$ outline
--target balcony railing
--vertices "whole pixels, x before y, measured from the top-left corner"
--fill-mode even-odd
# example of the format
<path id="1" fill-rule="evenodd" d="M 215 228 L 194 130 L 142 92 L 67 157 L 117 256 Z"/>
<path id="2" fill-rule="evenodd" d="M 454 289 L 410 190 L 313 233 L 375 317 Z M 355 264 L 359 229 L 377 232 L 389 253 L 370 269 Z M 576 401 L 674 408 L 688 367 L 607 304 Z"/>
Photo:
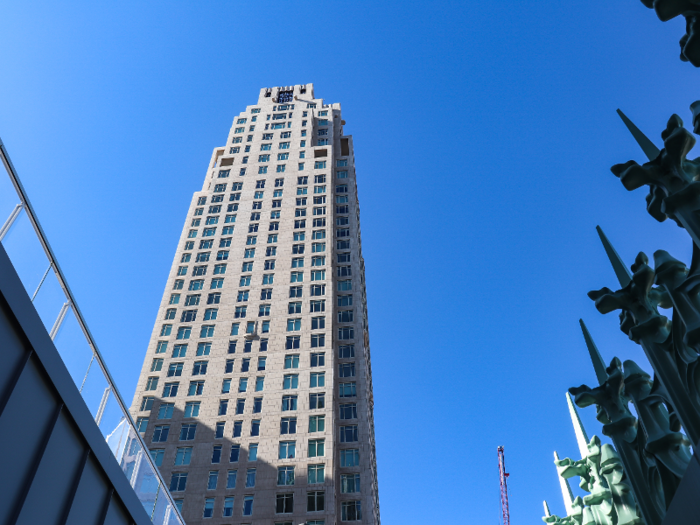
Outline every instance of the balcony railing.
<path id="1" fill-rule="evenodd" d="M 0 139 L 0 153 L 7 177 L 0 177 L 0 219 L 7 217 L 4 223 L 0 222 L 0 241 L 8 254 L 49 334 L 114 455 L 154 525 L 185 525 L 183 520 L 169 491 L 150 455 L 112 378 L 50 246 L 3 144 Z"/>

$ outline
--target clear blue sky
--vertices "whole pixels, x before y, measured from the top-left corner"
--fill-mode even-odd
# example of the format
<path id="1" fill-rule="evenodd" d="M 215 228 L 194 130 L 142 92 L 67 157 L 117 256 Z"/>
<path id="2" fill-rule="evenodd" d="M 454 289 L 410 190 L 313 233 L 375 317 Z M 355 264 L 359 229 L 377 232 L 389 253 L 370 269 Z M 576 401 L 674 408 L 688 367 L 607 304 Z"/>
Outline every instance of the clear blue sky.
<path id="1" fill-rule="evenodd" d="M 585 292 L 616 283 L 593 229 L 600 223 L 625 260 L 663 248 L 688 262 L 691 240 L 672 223 L 657 224 L 645 211 L 644 190 L 629 194 L 609 171 L 611 164 L 643 157 L 614 112 L 620 106 L 657 144 L 668 117 L 675 111 L 689 124 L 689 104 L 695 100 L 700 72 L 677 59 L 683 20 L 662 23 L 638 1 L 369 2 L 242 1 L 172 2 L 44 2 L 4 1 L 0 26 L 0 131 L 123 396 L 130 401 L 192 192 L 199 190 L 212 149 L 224 142 L 234 115 L 255 101 L 260 87 L 314 82 L 317 96 L 342 104 L 347 133 L 354 135 L 369 305 L 381 511 L 384 524 L 455 522 L 494 525 L 498 523 L 497 445 L 506 446 L 513 524 L 540 523 L 542 498 L 549 499 L 554 512 L 564 512 L 551 457 L 554 448 L 563 456 L 578 454 L 563 395 L 568 387 L 595 381 L 577 323 L 585 318 L 606 360 L 616 355 L 641 359 L 641 351 L 617 329 L 617 315 L 598 315 Z M 582 413 L 590 434 L 601 431 L 591 408 Z"/>

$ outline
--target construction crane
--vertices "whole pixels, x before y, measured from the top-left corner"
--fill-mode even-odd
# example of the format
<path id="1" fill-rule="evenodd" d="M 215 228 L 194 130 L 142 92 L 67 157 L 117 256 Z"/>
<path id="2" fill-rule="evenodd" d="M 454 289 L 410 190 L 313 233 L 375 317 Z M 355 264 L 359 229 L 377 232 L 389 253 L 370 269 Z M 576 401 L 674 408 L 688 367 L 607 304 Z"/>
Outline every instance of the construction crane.
<path id="1" fill-rule="evenodd" d="M 500 488 L 501 506 L 503 521 L 503 525 L 510 525 L 509 509 L 507 485 L 507 479 L 509 475 L 505 470 L 505 464 L 504 447 L 500 446 L 496 449 L 498 450 L 499 468 Z"/>

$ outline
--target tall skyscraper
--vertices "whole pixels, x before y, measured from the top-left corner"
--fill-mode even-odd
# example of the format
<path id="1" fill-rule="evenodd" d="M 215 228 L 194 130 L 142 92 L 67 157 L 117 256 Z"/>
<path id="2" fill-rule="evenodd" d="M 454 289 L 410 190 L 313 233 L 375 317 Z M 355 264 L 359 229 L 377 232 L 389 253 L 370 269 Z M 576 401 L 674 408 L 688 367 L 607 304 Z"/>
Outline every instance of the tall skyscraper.
<path id="1" fill-rule="evenodd" d="M 373 402 L 365 285 L 352 137 L 344 135 L 340 104 L 327 104 L 314 97 L 313 84 L 261 89 L 257 103 L 235 117 L 225 147 L 214 148 L 202 189 L 193 195 L 152 334 L 131 411 L 188 525 L 200 523 L 225 524 L 289 524 L 330 525 L 343 522 L 380 523 L 373 422 Z"/>

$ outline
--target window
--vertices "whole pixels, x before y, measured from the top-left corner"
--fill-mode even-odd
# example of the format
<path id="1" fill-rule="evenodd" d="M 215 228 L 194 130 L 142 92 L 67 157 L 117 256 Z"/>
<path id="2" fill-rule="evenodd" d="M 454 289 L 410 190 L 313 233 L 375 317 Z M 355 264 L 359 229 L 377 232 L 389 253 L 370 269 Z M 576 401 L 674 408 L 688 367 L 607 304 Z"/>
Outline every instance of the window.
<path id="1" fill-rule="evenodd" d="M 312 353 L 310 357 L 311 367 L 314 367 L 325 366 L 325 353 Z"/>
<path id="2" fill-rule="evenodd" d="M 308 457 L 323 457 L 325 454 L 325 439 L 311 439 L 308 443 Z"/>
<path id="3" fill-rule="evenodd" d="M 312 243 L 312 253 L 320 253 L 325 252 L 326 247 L 326 243 Z"/>
<path id="4" fill-rule="evenodd" d="M 178 344 L 174 346 L 173 351 L 171 357 L 175 358 L 182 357 L 186 357 L 187 344 Z"/>
<path id="5" fill-rule="evenodd" d="M 355 363 L 340 363 L 339 366 L 339 377 L 343 378 L 346 377 L 355 377 Z"/>
<path id="6" fill-rule="evenodd" d="M 197 357 L 198 356 L 206 356 L 210 354 L 211 348 L 211 343 L 205 343 L 203 342 L 198 344 L 196 352 Z"/>
<path id="7" fill-rule="evenodd" d="M 186 487 L 187 479 L 187 473 L 177 472 L 171 474 L 171 480 L 169 488 L 171 492 L 178 491 L 184 491 Z"/>
<path id="8" fill-rule="evenodd" d="M 228 400 L 220 400 L 218 415 L 226 415 L 228 406 Z"/>
<path id="9" fill-rule="evenodd" d="M 285 486 L 289 486 L 294 485 L 294 467 L 288 466 L 286 467 L 278 467 L 277 485 Z"/>
<path id="10" fill-rule="evenodd" d="M 274 270 L 275 268 L 275 260 L 265 260 L 264 263 L 264 270 Z"/>
<path id="11" fill-rule="evenodd" d="M 325 317 L 313 317 L 311 320 L 311 326 L 312 330 L 320 329 L 324 329 L 325 327 Z"/>
<path id="12" fill-rule="evenodd" d="M 149 451 L 152 459 L 157 467 L 161 467 L 164 455 L 164 449 L 153 449 Z"/>
<path id="13" fill-rule="evenodd" d="M 234 497 L 225 497 L 224 501 L 223 514 L 221 514 L 225 517 L 229 517 L 233 515 Z"/>
<path id="14" fill-rule="evenodd" d="M 294 417 L 281 418 L 280 429 L 280 435 L 291 434 L 296 434 L 296 429 L 297 419 L 298 418 Z"/>
<path id="15" fill-rule="evenodd" d="M 357 407 L 356 403 L 349 403 L 345 404 L 341 403 L 340 406 L 340 419 L 357 419 Z"/>
<path id="16" fill-rule="evenodd" d="M 218 422 L 216 423 L 215 434 L 215 439 L 219 439 L 224 437 L 225 427 L 225 422 Z"/>
<path id="17" fill-rule="evenodd" d="M 347 383 L 339 383 L 339 397 L 352 397 L 356 396 L 356 382 L 349 382 Z"/>
<path id="18" fill-rule="evenodd" d="M 314 393 L 309 395 L 309 409 L 320 409 L 325 408 L 325 393 Z"/>
<path id="19" fill-rule="evenodd" d="M 284 184 L 284 179 L 282 178 L 278 178 L 276 179 L 275 180 L 275 187 L 282 187 Z"/>
<path id="20" fill-rule="evenodd" d="M 149 371 L 153 372 L 156 372 L 161 371 L 164 360 L 159 358 L 156 358 L 152 360 L 151 370 Z"/>
<path id="21" fill-rule="evenodd" d="M 293 240 L 296 242 L 297 241 L 304 241 L 305 239 L 305 232 L 294 232 L 293 236 Z"/>
<path id="22" fill-rule="evenodd" d="M 341 340 L 346 340 L 353 339 L 354 337 L 354 328 L 352 327 L 340 327 L 338 333 L 338 338 Z"/>
<path id="23" fill-rule="evenodd" d="M 202 338 L 209 337 L 213 337 L 214 335 L 215 325 L 202 325 L 199 337 Z"/>
<path id="24" fill-rule="evenodd" d="M 260 413 L 262 408 L 262 398 L 254 398 L 253 411 L 253 413 Z"/>
<path id="25" fill-rule="evenodd" d="M 359 466 L 359 449 L 345 449 L 340 451 L 341 467 L 352 467 Z"/>
<path id="26" fill-rule="evenodd" d="M 199 305 L 201 295 L 199 294 L 193 294 L 191 295 L 187 295 L 186 298 L 185 302 L 185 306 L 194 306 Z"/>
<path id="27" fill-rule="evenodd" d="M 244 262 L 242 265 L 242 272 L 249 272 L 253 271 L 253 262 Z"/>
<path id="28" fill-rule="evenodd" d="M 242 421 L 236 421 L 234 422 L 233 433 L 232 437 L 240 437 L 242 434 Z"/>
<path id="29" fill-rule="evenodd" d="M 182 375 L 183 367 L 183 363 L 171 363 L 168 368 L 167 375 L 167 377 L 181 376 Z"/>
<path id="30" fill-rule="evenodd" d="M 272 235 L 268 235 L 268 243 L 274 243 L 278 242 L 278 235 L 276 234 L 270 234 Z"/>
<path id="31" fill-rule="evenodd" d="M 361 501 L 346 501 L 341 503 L 341 521 L 358 521 L 362 519 L 361 510 Z"/>
<path id="32" fill-rule="evenodd" d="M 260 371 L 264 371 L 266 368 L 266 357 L 259 357 L 258 360 L 257 370 Z"/>
<path id="33" fill-rule="evenodd" d="M 263 391 L 264 387 L 264 377 L 256 377 L 255 392 Z"/>
<path id="34" fill-rule="evenodd" d="M 264 274 L 262 284 L 265 285 L 269 285 L 273 284 L 274 278 L 274 274 Z"/>
<path id="35" fill-rule="evenodd" d="M 300 347 L 300 336 L 287 336 L 285 349 L 299 349 Z"/>
<path id="36" fill-rule="evenodd" d="M 237 302 L 244 302 L 249 300 L 249 290 L 243 290 L 238 292 L 237 297 Z"/>
<path id="37" fill-rule="evenodd" d="M 226 394 L 230 392 L 231 379 L 224 379 L 222 385 L 222 389 L 221 393 L 224 394 Z"/>
<path id="38" fill-rule="evenodd" d="M 238 392 L 241 393 L 245 392 L 247 389 L 247 385 L 248 379 L 246 378 L 240 378 L 239 381 L 239 385 Z"/>
<path id="39" fill-rule="evenodd" d="M 324 185 L 314 186 L 314 194 L 319 194 L 326 193 L 326 186 Z"/>
<path id="40" fill-rule="evenodd" d="M 301 319 L 296 318 L 298 319 L 288 319 L 287 322 L 287 330 L 288 332 L 292 331 L 300 331 L 301 329 Z"/>
<path id="41" fill-rule="evenodd" d="M 298 353 L 293 355 L 287 355 L 285 356 L 284 365 L 284 369 L 290 369 L 295 368 L 295 369 L 299 367 L 299 357 Z"/>
<path id="42" fill-rule="evenodd" d="M 240 445 L 235 444 L 231 446 L 231 450 L 229 460 L 231 462 L 238 462 L 240 453 Z M 233 437 L 237 437 L 235 435 L 235 430 L 234 433 Z M 241 423 L 239 422 L 235 422 L 239 424 Z M 239 435 L 240 437 L 240 433 L 239 431 Z"/>
<path id="43" fill-rule="evenodd" d="M 256 477 L 256 469 L 254 468 L 248 468 L 246 474 L 246 488 L 250 488 L 255 487 Z"/>
<path id="44" fill-rule="evenodd" d="M 342 170 L 344 171 L 338 171 L 336 175 L 338 179 L 343 178 L 347 178 L 348 176 L 348 171 L 346 170 Z"/>
<path id="45" fill-rule="evenodd" d="M 263 304 L 259 306 L 259 317 L 265 316 L 269 316 L 270 314 L 270 306 L 272 305 L 267 304 Z"/>
<path id="46" fill-rule="evenodd" d="M 235 353 L 235 352 L 237 341 L 229 341 L 228 353 L 230 354 Z M 239 323 L 234 323 L 232 327 L 232 333 L 234 328 L 235 328 L 235 333 L 230 334 L 233 335 L 238 335 L 238 327 Z"/>
<path id="47" fill-rule="evenodd" d="M 188 396 L 202 395 L 204 385 L 204 381 L 191 381 L 188 390 Z"/>
<path id="48" fill-rule="evenodd" d="M 358 442 L 358 425 L 346 425 L 344 426 L 340 426 L 340 431 L 341 443 L 348 442 Z"/>
<path id="49" fill-rule="evenodd" d="M 326 167 L 326 161 L 315 161 L 314 165 L 314 169 L 325 169 Z"/>
<path id="50" fill-rule="evenodd" d="M 290 411 L 297 410 L 297 396 L 286 395 L 282 397 L 282 411 Z"/>
<path id="51" fill-rule="evenodd" d="M 310 416 L 309 421 L 309 432 L 323 432 L 325 429 L 325 416 L 321 415 L 319 416 Z"/>
<path id="52" fill-rule="evenodd" d="M 234 317 L 237 318 L 244 318 L 246 317 L 247 307 L 245 306 L 235 307 Z"/>
<path id="53" fill-rule="evenodd" d="M 162 395 L 162 397 L 176 397 L 178 391 L 179 383 L 175 382 L 171 383 L 165 383 Z"/>
<path id="54" fill-rule="evenodd" d="M 292 283 L 303 282 L 303 272 L 302 272 L 296 271 L 298 272 L 291 272 L 290 277 L 290 282 Z M 298 252 L 293 252 L 296 253 L 300 253 Z M 302 252 L 303 254 L 303 250 L 302 248 Z M 303 244 L 302 247 L 303 249 Z"/>
<path id="55" fill-rule="evenodd" d="M 180 321 L 183 322 L 194 322 L 196 319 L 196 315 L 197 311 L 195 310 L 186 310 L 182 312 Z"/>
<path id="56" fill-rule="evenodd" d="M 245 516 L 251 516 L 253 512 L 254 495 L 245 495 L 244 497 L 243 510 L 242 515 Z M 359 502 L 357 502 L 358 504 L 359 506 Z"/>
<path id="57" fill-rule="evenodd" d="M 218 310 L 217 308 L 209 308 L 205 310 L 204 320 L 206 321 L 211 320 L 217 320 Z"/>
<path id="58" fill-rule="evenodd" d="M 187 402 L 185 407 L 184 417 L 198 417 L 199 413 L 200 406 L 200 402 Z"/>
<path id="59" fill-rule="evenodd" d="M 142 398 L 142 402 L 140 406 L 140 411 L 147 411 L 152 409 L 153 403 L 155 399 L 154 397 L 150 396 L 146 396 Z"/>
<path id="60" fill-rule="evenodd" d="M 289 297 L 292 298 L 298 298 L 302 297 L 302 287 L 300 286 L 294 286 L 290 287 Z"/>
<path id="61" fill-rule="evenodd" d="M 325 372 L 314 372 L 316 373 L 311 373 L 310 378 L 310 387 L 321 387 L 325 386 Z"/>
<path id="62" fill-rule="evenodd" d="M 194 424 L 183 424 L 181 428 L 180 436 L 180 440 L 194 440 L 196 432 L 197 424 L 193 423 Z"/>
<path id="63" fill-rule="evenodd" d="M 137 418 L 136 424 L 136 428 L 139 433 L 145 433 L 148 424 L 149 418 L 145 417 L 139 417 L 141 418 Z"/>
<path id="64" fill-rule="evenodd" d="M 293 493 L 287 493 L 285 494 L 276 494 L 276 513 L 280 514 L 285 513 L 293 513 Z"/>
<path id="65" fill-rule="evenodd" d="M 306 227 L 306 221 L 304 220 L 295 220 L 294 223 L 294 228 L 297 229 L 302 229 Z"/>
<path id="66" fill-rule="evenodd" d="M 307 494 L 307 511 L 310 512 L 322 511 L 325 510 L 325 492 L 321 491 L 309 491 Z"/>
<path id="67" fill-rule="evenodd" d="M 235 489 L 236 487 L 237 470 L 229 470 L 227 473 L 227 481 L 226 488 L 229 489 Z"/>
<path id="68" fill-rule="evenodd" d="M 283 441 L 279 443 L 279 450 L 278 459 L 291 459 L 295 458 L 295 447 L 296 441 Z"/>
<path id="69" fill-rule="evenodd" d="M 149 377 L 147 380 L 146 386 L 146 390 L 149 391 L 156 390 L 158 383 L 158 377 Z"/>
<path id="70" fill-rule="evenodd" d="M 302 310 L 302 303 L 300 302 L 292 302 L 288 303 L 288 313 L 291 314 L 301 314 Z"/>
<path id="71" fill-rule="evenodd" d="M 298 388 L 298 375 L 296 374 L 289 374 L 284 376 L 283 381 L 283 389 L 294 389 Z"/>
<path id="72" fill-rule="evenodd" d="M 259 436 L 260 432 L 260 426 L 261 420 L 252 420 L 251 425 L 251 431 L 250 436 Z"/>
<path id="73" fill-rule="evenodd" d="M 218 482 L 218 471 L 210 471 L 209 473 L 207 486 L 207 490 L 216 490 L 216 489 Z M 212 503 L 211 507 L 213 512 L 213 499 L 211 499 Z M 210 515 L 207 517 L 211 517 L 211 513 Z"/>
<path id="74" fill-rule="evenodd" d="M 325 280 L 325 270 L 315 270 L 311 271 L 311 281 L 314 281 Z"/>
<path id="75" fill-rule="evenodd" d="M 204 281 L 203 279 L 198 279 L 190 281 L 188 288 L 189 291 L 194 291 L 203 289 Z"/>
<path id="76" fill-rule="evenodd" d="M 159 425 L 154 427 L 154 433 L 152 438 L 152 442 L 166 442 L 169 432 L 169 425 Z"/>
<path id="77" fill-rule="evenodd" d="M 171 334 L 172 330 L 172 325 L 170 324 L 163 324 L 161 329 L 160 336 L 163 337 L 168 336 Z"/>

